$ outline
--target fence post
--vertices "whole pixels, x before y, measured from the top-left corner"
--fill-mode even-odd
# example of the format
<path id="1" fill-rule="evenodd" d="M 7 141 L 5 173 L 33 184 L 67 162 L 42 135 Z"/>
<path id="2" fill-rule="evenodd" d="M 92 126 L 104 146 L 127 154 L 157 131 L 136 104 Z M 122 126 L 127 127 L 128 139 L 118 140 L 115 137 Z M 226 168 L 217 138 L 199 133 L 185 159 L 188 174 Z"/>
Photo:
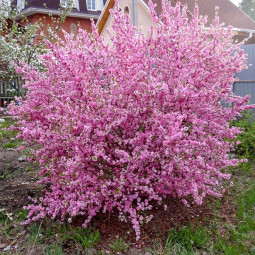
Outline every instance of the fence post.
<path id="1" fill-rule="evenodd" d="M 8 103 L 12 100 L 13 100 L 16 95 L 20 97 L 21 96 L 24 100 L 24 92 L 22 88 L 23 81 L 21 75 L 13 74 L 15 73 L 10 73 L 8 77 L 0 77 L 0 106 L 4 106 L 4 102 L 7 101 Z"/>

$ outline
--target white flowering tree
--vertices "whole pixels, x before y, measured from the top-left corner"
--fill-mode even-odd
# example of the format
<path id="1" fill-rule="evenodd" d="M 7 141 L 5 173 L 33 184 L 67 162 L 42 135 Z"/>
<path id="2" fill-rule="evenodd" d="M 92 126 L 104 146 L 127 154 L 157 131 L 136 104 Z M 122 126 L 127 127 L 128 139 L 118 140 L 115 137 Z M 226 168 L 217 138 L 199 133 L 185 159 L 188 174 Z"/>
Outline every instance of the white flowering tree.
<path id="1" fill-rule="evenodd" d="M 45 23 L 43 23 L 43 18 L 39 19 L 37 22 L 30 24 L 26 17 L 17 18 L 19 11 L 9 0 L 2 0 L 0 7 L 0 76 L 4 76 L 15 69 L 13 67 L 18 65 L 22 62 L 27 64 L 30 66 L 34 66 L 38 67 L 40 64 L 40 58 L 37 57 L 46 51 L 45 42 L 47 40 L 53 40 L 55 35 L 65 20 L 67 13 L 70 11 L 71 7 L 60 9 L 60 14 L 58 18 L 51 16 L 51 24 L 48 24 L 45 30 Z M 40 31 L 46 31 L 43 33 Z"/>

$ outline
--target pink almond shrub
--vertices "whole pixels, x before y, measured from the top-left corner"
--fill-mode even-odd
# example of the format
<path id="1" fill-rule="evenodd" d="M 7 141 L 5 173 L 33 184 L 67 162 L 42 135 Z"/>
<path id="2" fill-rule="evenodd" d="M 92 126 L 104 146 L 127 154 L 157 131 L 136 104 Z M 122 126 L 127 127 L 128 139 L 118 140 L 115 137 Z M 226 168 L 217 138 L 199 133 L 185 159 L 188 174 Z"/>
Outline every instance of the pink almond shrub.
<path id="1" fill-rule="evenodd" d="M 44 73 L 27 67 L 18 70 L 25 75 L 27 94 L 26 100 L 10 106 L 10 112 L 18 116 L 19 128 L 19 137 L 25 141 L 26 145 L 33 148 L 33 157 L 41 166 L 39 184 L 47 184 L 43 196 L 26 208 L 30 210 L 27 223 L 46 217 L 66 219 L 70 222 L 76 215 L 84 215 L 84 228 L 100 211 L 107 212 L 118 211 L 120 220 L 124 221 L 131 220 L 137 239 L 140 239 L 140 225 L 151 220 L 152 216 L 142 212 L 151 210 L 153 202 L 157 202 L 168 209 L 163 200 L 170 196 L 181 199 L 188 207 L 187 197 L 191 197 L 196 204 L 201 204 L 206 195 L 219 197 L 224 191 L 223 181 L 231 177 L 227 172 L 228 167 L 238 164 L 238 159 L 229 159 L 229 154 L 234 145 L 232 141 L 240 131 L 234 127 L 230 127 L 229 122 L 250 106 L 246 106 L 247 98 L 241 98 L 233 95 L 232 88 L 234 74 L 247 67 L 245 56 L 239 44 L 233 44 L 231 28 L 223 29 L 216 12 L 215 22 L 205 29 L 206 17 L 199 17 L 197 5 L 194 11 L 194 16 L 189 21 L 186 9 L 178 4 L 174 7 L 164 0 L 162 14 L 157 17 L 152 2 L 150 6 L 154 27 L 145 35 L 133 27 L 127 15 L 116 10 L 112 12 L 114 20 L 111 45 L 106 45 L 94 26 L 93 34 L 80 30 L 75 40 L 66 34 L 66 41 L 58 44 L 47 43 L 50 51 L 41 58 L 45 69 Z M 229 106 L 223 108 L 222 103 Z"/>

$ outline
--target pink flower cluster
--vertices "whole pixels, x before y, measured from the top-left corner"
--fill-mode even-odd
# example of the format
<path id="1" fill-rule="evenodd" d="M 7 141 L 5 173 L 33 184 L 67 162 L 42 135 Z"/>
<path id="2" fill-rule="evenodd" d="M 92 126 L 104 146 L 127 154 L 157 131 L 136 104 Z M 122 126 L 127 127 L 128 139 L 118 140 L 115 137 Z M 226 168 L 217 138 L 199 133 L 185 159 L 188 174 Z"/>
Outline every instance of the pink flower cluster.
<path id="1" fill-rule="evenodd" d="M 149 33 L 145 35 L 132 26 L 127 15 L 116 10 L 112 12 L 114 33 L 111 35 L 112 45 L 106 45 L 94 26 L 93 34 L 80 30 L 75 40 L 66 35 L 66 41 L 54 44 L 48 43 L 50 51 L 41 58 L 45 68 L 44 72 L 26 67 L 19 70 L 26 77 L 27 99 L 9 107 L 11 113 L 19 117 L 19 137 L 25 141 L 27 146 L 32 147 L 34 159 L 41 165 L 41 183 L 46 184 L 44 195 L 28 207 L 29 211 L 27 223 L 46 217 L 66 219 L 70 222 L 76 215 L 84 215 L 84 228 L 100 212 L 118 210 L 120 220 L 124 221 L 131 220 L 138 240 L 140 237 L 140 225 L 148 221 L 153 217 L 146 212 L 151 210 L 153 202 L 158 202 L 167 210 L 164 199 L 170 196 L 178 198 L 188 205 L 186 197 L 192 197 L 195 203 L 201 204 L 206 195 L 221 196 L 223 189 L 222 181 L 231 177 L 227 172 L 228 167 L 238 164 L 238 160 L 228 158 L 233 145 L 232 139 L 240 132 L 237 128 L 229 126 L 229 121 L 240 115 L 241 111 L 251 106 L 246 105 L 247 99 L 234 96 L 231 89 L 234 81 L 234 74 L 246 67 L 244 54 L 239 45 L 232 42 L 231 28 L 225 29 L 219 23 L 217 13 L 214 23 L 205 30 L 206 18 L 199 16 L 196 5 L 192 19 L 187 16 L 186 7 L 179 6 L 174 7 L 164 1 L 161 16 L 156 15 L 153 4 L 149 4 L 154 24 Z"/>

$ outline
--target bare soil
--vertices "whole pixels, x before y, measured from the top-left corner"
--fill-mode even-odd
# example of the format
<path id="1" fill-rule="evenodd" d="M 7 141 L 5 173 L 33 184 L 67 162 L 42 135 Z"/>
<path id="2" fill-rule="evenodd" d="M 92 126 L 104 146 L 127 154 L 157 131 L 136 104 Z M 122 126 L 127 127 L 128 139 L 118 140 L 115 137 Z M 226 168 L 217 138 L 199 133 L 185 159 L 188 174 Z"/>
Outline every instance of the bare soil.
<path id="1" fill-rule="evenodd" d="M 37 192 L 37 189 L 35 183 L 35 178 L 33 178 L 28 170 L 32 165 L 26 161 L 20 162 L 19 159 L 22 156 L 14 149 L 0 149 L 0 208 L 12 213 L 14 213 L 25 205 L 29 203 L 28 196 L 34 197 Z"/>

